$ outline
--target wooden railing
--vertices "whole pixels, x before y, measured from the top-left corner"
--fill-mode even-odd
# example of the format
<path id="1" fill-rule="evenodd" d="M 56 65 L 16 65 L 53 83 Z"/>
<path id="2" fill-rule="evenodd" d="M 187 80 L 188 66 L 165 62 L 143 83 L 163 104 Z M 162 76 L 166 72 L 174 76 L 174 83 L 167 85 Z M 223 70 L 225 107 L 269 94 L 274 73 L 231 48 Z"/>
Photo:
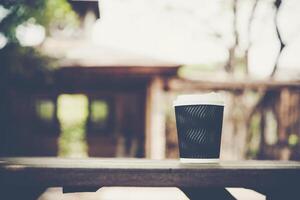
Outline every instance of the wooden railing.
<path id="1" fill-rule="evenodd" d="M 246 161 L 211 163 L 212 164 L 183 164 L 176 160 L 168 160 L 160 161 L 156 160 L 134 159 L 72 159 L 50 158 L 0 158 L 0 185 L 1 199 L 33 199 L 33 194 L 38 194 L 48 187 L 63 187 L 65 192 L 78 192 L 95 191 L 101 187 L 106 186 L 126 186 L 149 187 L 178 187 L 191 199 L 208 199 L 215 200 L 225 199 L 229 200 L 234 199 L 225 189 L 225 187 L 243 187 L 256 190 L 266 195 L 268 199 L 297 199 L 298 191 L 298 187 L 300 183 L 300 162 L 260 161 Z"/>
<path id="2" fill-rule="evenodd" d="M 229 80 L 225 81 L 211 80 L 197 80 L 177 79 L 172 79 L 168 81 L 166 86 L 168 90 L 177 91 L 194 91 L 213 90 L 236 91 L 253 90 L 257 91 L 258 90 L 276 90 L 285 88 L 294 89 L 300 90 L 300 81 L 286 81 L 264 80 Z M 210 79 L 214 79 L 213 77 Z"/>
<path id="3" fill-rule="evenodd" d="M 167 82 L 165 88 L 172 94 L 203 92 L 212 91 L 219 91 L 223 93 L 226 99 L 225 116 L 222 140 L 223 156 L 230 159 L 243 159 L 247 158 L 264 159 L 285 159 L 300 160 L 300 126 L 300 81 L 254 80 L 236 80 L 232 79 L 220 80 L 214 79 L 211 75 L 209 80 L 196 80 L 174 79 Z M 175 132 L 175 127 L 171 128 L 169 133 L 171 139 L 176 138 L 176 134 L 172 136 L 171 132 Z M 174 122 L 170 122 L 170 126 L 173 126 Z M 168 146 L 175 146 L 176 142 L 172 144 Z M 229 151 L 228 155 L 224 154 Z"/>

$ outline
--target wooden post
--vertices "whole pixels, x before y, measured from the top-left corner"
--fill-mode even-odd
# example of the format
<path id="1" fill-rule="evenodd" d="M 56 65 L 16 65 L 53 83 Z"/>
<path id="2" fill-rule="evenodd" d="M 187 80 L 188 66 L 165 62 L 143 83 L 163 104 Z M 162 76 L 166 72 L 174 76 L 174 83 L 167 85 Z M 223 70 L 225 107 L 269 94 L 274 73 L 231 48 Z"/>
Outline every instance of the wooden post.
<path id="1" fill-rule="evenodd" d="M 163 81 L 160 77 L 155 77 L 150 83 L 147 88 L 146 105 L 146 127 L 145 134 L 146 132 L 145 153 L 147 158 L 156 159 L 164 159 L 165 157 L 166 142 L 165 127 L 166 125 L 164 101 L 164 94 L 163 90 L 164 88 Z"/>

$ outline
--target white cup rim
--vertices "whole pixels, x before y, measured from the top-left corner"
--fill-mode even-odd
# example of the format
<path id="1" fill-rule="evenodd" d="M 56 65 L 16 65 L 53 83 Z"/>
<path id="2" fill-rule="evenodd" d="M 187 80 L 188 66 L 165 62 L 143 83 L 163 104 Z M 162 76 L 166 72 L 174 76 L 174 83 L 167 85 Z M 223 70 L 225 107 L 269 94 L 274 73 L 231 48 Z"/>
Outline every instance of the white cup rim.
<path id="1" fill-rule="evenodd" d="M 211 92 L 212 93 L 196 94 L 186 94 L 177 96 L 176 100 L 173 102 L 173 106 L 178 106 L 197 105 L 211 105 L 224 106 L 224 102 L 223 98 L 219 93 Z"/>

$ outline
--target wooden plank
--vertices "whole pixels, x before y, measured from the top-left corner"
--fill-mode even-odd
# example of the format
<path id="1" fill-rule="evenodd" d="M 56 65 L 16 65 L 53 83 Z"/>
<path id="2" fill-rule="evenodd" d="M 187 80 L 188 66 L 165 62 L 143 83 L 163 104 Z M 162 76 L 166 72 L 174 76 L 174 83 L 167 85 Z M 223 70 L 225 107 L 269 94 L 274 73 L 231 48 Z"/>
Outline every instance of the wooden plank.
<path id="1" fill-rule="evenodd" d="M 114 91 L 131 91 L 139 89 L 144 90 L 146 84 L 148 84 L 148 81 L 157 76 L 167 78 L 176 76 L 179 66 L 75 66 L 71 65 L 69 66 L 62 66 L 53 72 L 53 77 L 54 81 L 53 84 L 37 84 L 33 85 L 23 84 L 16 84 L 9 86 L 10 90 L 14 89 L 18 92 L 45 92 L 43 91 L 58 93 L 64 92 L 71 93 L 78 93 L 90 90 L 95 91 L 99 90 Z"/>
<path id="2" fill-rule="evenodd" d="M 262 161 L 257 161 L 223 162 L 211 164 L 182 164 L 176 160 L 167 160 L 163 161 L 139 159 L 73 159 L 51 158 L 2 158 L 0 164 L 0 185 L 17 186 L 30 186 L 59 187 L 63 186 L 70 187 L 90 187 L 113 186 L 133 186 L 166 187 L 183 187 L 187 188 L 204 187 L 244 187 L 249 188 L 272 187 L 287 187 L 300 184 L 300 162 Z"/>
<path id="3" fill-rule="evenodd" d="M 237 81 L 233 80 L 223 81 L 199 80 L 190 80 L 174 78 L 168 82 L 167 89 L 175 91 L 190 91 L 213 90 L 223 90 L 230 91 L 243 90 L 247 89 L 250 90 L 271 90 L 283 88 L 287 88 L 300 89 L 300 81 L 285 81 L 265 80 L 261 81 L 257 80 L 247 80 Z"/>
<path id="4" fill-rule="evenodd" d="M 81 66 L 71 65 L 69 66 L 60 66 L 60 67 L 56 72 L 58 75 L 63 76 L 74 76 L 74 74 L 76 74 L 95 77 L 95 76 L 99 77 L 100 76 L 107 77 L 105 76 L 109 75 L 113 77 L 146 77 L 161 76 L 165 76 L 169 77 L 172 76 L 176 76 L 179 66 L 174 65 L 166 66 Z"/>

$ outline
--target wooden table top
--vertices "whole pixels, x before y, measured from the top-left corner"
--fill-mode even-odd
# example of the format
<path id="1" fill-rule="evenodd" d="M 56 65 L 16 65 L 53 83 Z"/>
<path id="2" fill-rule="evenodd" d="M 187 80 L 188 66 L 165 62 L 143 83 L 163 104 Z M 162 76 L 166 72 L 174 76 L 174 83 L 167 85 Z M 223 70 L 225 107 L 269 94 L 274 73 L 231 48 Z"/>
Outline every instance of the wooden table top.
<path id="1" fill-rule="evenodd" d="M 244 187 L 248 188 L 267 187 L 276 187 L 300 185 L 300 162 L 284 161 L 226 161 L 217 163 L 205 164 L 182 164 L 177 160 L 157 160 L 135 159 L 102 159 L 98 158 L 78 159 L 50 158 L 39 158 L 0 158 L 0 185 L 19 186 L 25 185 L 30 186 L 61 187 L 90 187 L 113 186 L 138 186 L 161 187 Z"/>

